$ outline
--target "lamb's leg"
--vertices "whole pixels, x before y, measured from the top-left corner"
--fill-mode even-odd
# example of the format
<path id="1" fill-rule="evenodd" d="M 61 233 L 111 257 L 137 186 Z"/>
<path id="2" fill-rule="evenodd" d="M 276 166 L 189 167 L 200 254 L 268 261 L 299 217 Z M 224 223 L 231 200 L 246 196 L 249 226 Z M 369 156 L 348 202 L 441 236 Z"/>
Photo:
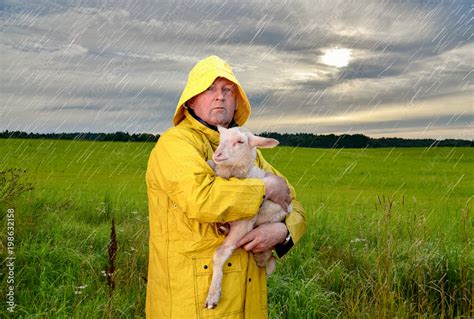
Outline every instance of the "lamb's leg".
<path id="1" fill-rule="evenodd" d="M 292 210 L 291 203 L 287 211 L 283 210 L 281 206 L 269 200 L 265 200 L 262 205 L 256 220 L 256 226 L 266 223 L 277 222 L 284 220 L 285 216 Z"/>
<path id="2" fill-rule="evenodd" d="M 254 254 L 255 259 L 258 266 L 261 267 L 265 267 L 266 269 L 266 273 L 269 277 L 274 271 L 276 267 L 276 262 L 275 258 L 274 258 L 271 250 L 268 250 L 263 252 Z"/>
<path id="3" fill-rule="evenodd" d="M 221 287 L 223 276 L 223 266 L 226 260 L 230 257 L 232 253 L 236 246 L 227 246 L 221 245 L 216 251 L 213 257 L 213 272 L 211 284 L 209 289 L 208 296 L 205 303 L 205 308 L 212 309 L 216 307 L 220 299 L 221 293 Z"/>
<path id="4" fill-rule="evenodd" d="M 276 267 L 276 260 L 273 254 L 267 262 L 266 267 L 266 275 L 269 276 L 275 271 Z"/>
<path id="5" fill-rule="evenodd" d="M 237 244 L 247 233 L 253 229 L 254 220 L 243 220 L 239 221 L 231 222 L 230 232 L 220 247 L 215 251 L 213 258 L 213 274 L 207 298 L 205 304 L 205 308 L 212 309 L 216 307 L 220 299 L 221 293 L 221 288 L 223 276 L 223 267 L 225 263 L 237 246 Z"/>
<path id="6" fill-rule="evenodd" d="M 270 259 L 272 255 L 272 251 L 271 250 L 267 250 L 259 253 L 254 253 L 254 257 L 257 265 L 260 267 L 265 267 L 269 259 Z"/>

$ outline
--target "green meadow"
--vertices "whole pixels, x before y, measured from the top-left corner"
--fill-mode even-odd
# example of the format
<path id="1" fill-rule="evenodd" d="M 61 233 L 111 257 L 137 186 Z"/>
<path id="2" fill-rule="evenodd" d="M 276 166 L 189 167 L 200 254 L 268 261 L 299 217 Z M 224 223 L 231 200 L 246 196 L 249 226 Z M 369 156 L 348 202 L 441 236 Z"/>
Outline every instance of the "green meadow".
<path id="1" fill-rule="evenodd" d="M 306 212 L 308 228 L 303 240 L 286 256 L 278 261 L 276 273 L 269 278 L 269 314 L 271 318 L 306 318 L 473 317 L 474 263 L 472 206 L 474 185 L 474 148 L 330 149 L 278 148 L 263 151 L 266 159 L 285 175 L 294 186 Z M 0 139 L 0 178 L 1 186 L 0 249 L 2 264 L 0 279 L 0 317 L 39 318 L 127 318 L 144 317 L 147 267 L 148 232 L 145 175 L 148 156 L 154 143 L 136 143 Z M 7 209 L 14 209 L 14 314 L 7 312 L 8 275 L 7 260 Z M 112 219 L 114 219 L 117 245 L 113 291 L 108 284 L 106 271 Z"/>

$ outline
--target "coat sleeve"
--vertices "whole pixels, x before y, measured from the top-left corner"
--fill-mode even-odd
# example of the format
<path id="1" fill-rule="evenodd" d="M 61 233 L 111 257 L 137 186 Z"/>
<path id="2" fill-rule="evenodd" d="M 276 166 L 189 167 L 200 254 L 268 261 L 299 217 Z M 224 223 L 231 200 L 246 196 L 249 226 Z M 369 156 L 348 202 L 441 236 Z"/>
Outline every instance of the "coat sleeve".
<path id="1" fill-rule="evenodd" d="M 291 235 L 292 244 L 291 242 L 289 247 L 283 248 L 281 253 L 277 251 L 277 253 L 280 257 L 290 249 L 292 245 L 298 243 L 302 237 L 306 229 L 306 225 L 307 225 L 303 207 L 296 199 L 296 194 L 294 188 L 283 175 L 269 164 L 263 157 L 260 151 L 257 151 L 257 163 L 264 171 L 273 173 L 274 174 L 280 176 L 286 180 L 289 186 L 292 198 L 293 198 L 292 203 L 293 211 L 285 217 L 285 223 Z"/>
<path id="2" fill-rule="evenodd" d="M 151 153 L 148 164 L 147 181 L 151 188 L 154 185 L 167 193 L 168 197 L 181 209 L 188 218 L 197 220 L 201 222 L 225 222 L 253 217 L 258 211 L 263 199 L 265 192 L 263 180 L 253 178 L 245 179 L 231 178 L 227 180 L 216 175 L 206 161 L 204 142 L 199 140 L 190 133 L 186 134 L 175 130 L 162 135 Z"/>

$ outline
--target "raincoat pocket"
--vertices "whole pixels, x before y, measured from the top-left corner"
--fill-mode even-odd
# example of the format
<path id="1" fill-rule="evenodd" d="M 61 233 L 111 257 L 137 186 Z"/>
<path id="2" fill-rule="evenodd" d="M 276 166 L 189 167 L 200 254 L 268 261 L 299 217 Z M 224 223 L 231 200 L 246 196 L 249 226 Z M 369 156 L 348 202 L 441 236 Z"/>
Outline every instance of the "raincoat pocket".
<path id="1" fill-rule="evenodd" d="M 244 307 L 244 287 L 245 279 L 242 271 L 241 258 L 240 253 L 232 255 L 226 262 L 223 269 L 224 274 L 222 284 L 222 295 L 218 306 L 214 309 L 205 309 L 204 305 L 208 292 L 212 277 L 212 256 L 201 258 L 193 257 L 194 269 L 194 283 L 196 306 L 196 310 L 199 318 L 227 316 L 235 314 L 243 313 Z"/>

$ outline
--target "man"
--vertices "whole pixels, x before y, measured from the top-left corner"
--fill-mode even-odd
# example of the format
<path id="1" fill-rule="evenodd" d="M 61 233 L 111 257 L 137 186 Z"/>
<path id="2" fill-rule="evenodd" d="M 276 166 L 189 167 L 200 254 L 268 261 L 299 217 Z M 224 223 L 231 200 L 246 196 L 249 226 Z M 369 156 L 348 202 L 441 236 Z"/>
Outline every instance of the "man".
<path id="1" fill-rule="evenodd" d="M 148 318 L 199 318 L 203 317 L 248 318 L 267 318 L 267 293 L 265 269 L 257 267 L 252 253 L 274 248 L 280 257 L 299 241 L 306 227 L 302 206 L 296 201 L 292 200 L 293 212 L 287 216 L 285 223 L 276 223 L 261 225 L 245 236 L 240 242 L 241 248 L 236 250 L 225 265 L 222 287 L 222 297 L 216 309 L 205 309 L 204 305 L 212 275 L 212 256 L 224 238 L 217 229 L 216 223 L 251 218 L 257 213 L 264 198 L 274 201 L 286 208 L 295 194 L 278 172 L 264 160 L 259 151 L 257 157 L 257 165 L 270 173 L 265 179 L 226 179 L 216 176 L 206 161 L 210 159 L 219 142 L 219 134 L 216 125 L 227 127 L 244 124 L 250 114 L 250 105 L 247 97 L 228 64 L 216 56 L 211 56 L 198 62 L 189 74 L 188 81 L 179 101 L 173 120 L 174 126 L 163 134 L 150 155 L 146 177 L 149 203 L 149 216 L 150 232 L 146 314 Z"/>

